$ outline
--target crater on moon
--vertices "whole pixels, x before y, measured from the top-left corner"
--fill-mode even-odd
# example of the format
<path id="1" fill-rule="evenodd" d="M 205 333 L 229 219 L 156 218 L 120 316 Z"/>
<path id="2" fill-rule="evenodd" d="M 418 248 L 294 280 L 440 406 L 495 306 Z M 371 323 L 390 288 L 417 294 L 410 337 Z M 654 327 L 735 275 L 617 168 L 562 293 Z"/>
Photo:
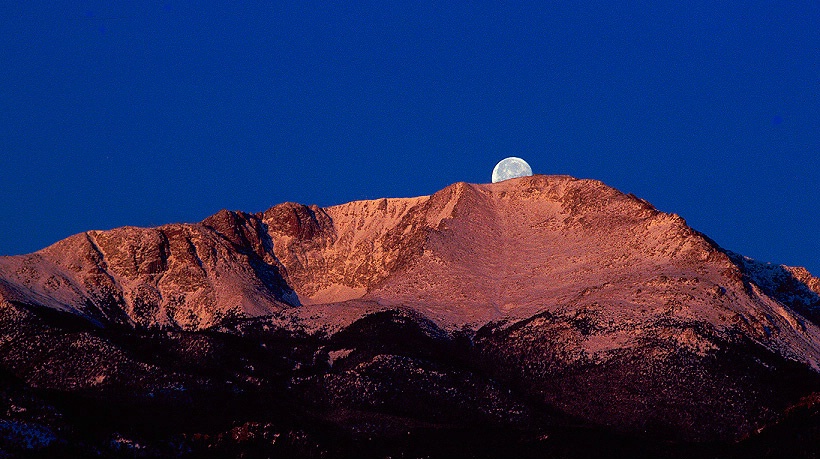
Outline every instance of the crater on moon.
<path id="1" fill-rule="evenodd" d="M 492 182 L 494 183 L 514 178 L 533 175 L 532 170 L 528 163 L 522 159 L 517 157 L 507 157 L 499 162 L 494 168 L 492 172 Z"/>

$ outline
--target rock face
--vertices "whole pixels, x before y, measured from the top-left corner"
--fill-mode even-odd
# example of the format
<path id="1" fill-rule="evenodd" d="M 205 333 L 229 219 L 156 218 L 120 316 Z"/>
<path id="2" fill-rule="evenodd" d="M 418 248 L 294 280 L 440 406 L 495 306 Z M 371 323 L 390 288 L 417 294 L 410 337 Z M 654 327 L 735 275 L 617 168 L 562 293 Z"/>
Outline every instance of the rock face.
<path id="1" fill-rule="evenodd" d="M 456 183 L 430 196 L 355 202 L 324 208 L 285 202 L 259 214 L 223 211 L 199 223 L 83 232 L 28 256 L 0 257 L 0 381 L 12 406 L 0 421 L 0 449 L 10 453 L 178 455 L 182 454 L 269 455 L 608 455 L 741 454 L 797 436 L 792 417 L 812 410 L 820 388 L 820 282 L 804 269 L 760 263 L 723 249 L 673 214 L 661 213 L 645 201 L 590 180 L 538 175 L 491 184 Z M 790 452 L 817 453 L 816 440 Z"/>
<path id="2" fill-rule="evenodd" d="M 281 277 L 282 268 L 273 253 L 271 242 L 260 219 L 247 214 L 223 211 L 197 225 L 168 225 L 152 229 L 126 227 L 104 232 L 91 231 L 71 237 L 31 255 L 0 258 L 0 296 L 6 300 L 41 305 L 78 314 L 103 324 L 117 324 L 144 327 L 167 327 L 187 329 L 207 328 L 227 318 L 266 315 L 280 310 L 289 304 L 298 304 L 298 299 Z"/>

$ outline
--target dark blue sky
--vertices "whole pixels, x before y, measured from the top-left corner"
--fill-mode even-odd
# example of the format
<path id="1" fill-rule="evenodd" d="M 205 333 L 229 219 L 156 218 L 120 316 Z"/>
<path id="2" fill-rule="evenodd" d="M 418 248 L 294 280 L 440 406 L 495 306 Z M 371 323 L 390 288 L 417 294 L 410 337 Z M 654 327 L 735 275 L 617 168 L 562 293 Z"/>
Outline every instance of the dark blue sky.
<path id="1" fill-rule="evenodd" d="M 815 0 L 755 2 L 678 1 L 582 2 L 484 2 L 462 7 L 459 2 L 402 3 L 376 2 L 272 2 L 90 1 L 2 1 L 0 11 L 0 254 L 28 253 L 83 230 L 200 220 L 224 207 L 254 212 L 284 201 L 330 205 L 357 199 L 425 195 L 456 181 L 488 182 L 495 162 L 510 155 L 526 158 L 536 172 L 593 178 L 646 199 L 663 211 L 678 213 L 724 247 L 764 260 L 804 266 L 820 274 L 820 179 L 820 3 Z"/>

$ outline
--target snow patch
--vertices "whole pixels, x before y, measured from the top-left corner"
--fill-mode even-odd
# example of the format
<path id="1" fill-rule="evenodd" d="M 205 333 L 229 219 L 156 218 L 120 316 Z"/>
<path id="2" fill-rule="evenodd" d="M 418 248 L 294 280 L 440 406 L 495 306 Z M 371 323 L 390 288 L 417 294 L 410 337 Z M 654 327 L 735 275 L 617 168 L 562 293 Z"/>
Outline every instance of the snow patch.
<path id="1" fill-rule="evenodd" d="M 299 297 L 300 302 L 304 305 L 314 305 L 341 302 L 360 298 L 365 295 L 366 289 L 362 287 L 353 287 L 337 284 L 333 284 L 323 289 L 320 289 L 310 297 L 304 296 Z"/>

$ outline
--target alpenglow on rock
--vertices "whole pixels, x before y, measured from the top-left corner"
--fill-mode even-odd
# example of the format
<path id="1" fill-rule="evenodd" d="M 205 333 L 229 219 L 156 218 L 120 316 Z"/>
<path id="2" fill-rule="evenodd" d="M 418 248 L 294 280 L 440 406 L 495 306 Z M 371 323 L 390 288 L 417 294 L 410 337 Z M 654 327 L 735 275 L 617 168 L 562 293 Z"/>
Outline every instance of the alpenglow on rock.
<path id="1" fill-rule="evenodd" d="M 456 183 L 429 196 L 352 202 L 324 208 L 287 202 L 256 214 L 222 211 L 198 223 L 84 232 L 30 255 L 0 257 L 0 377 L 0 391 L 26 412 L 10 412 L 13 423 L 47 426 L 59 445 L 114 454 L 114 446 L 140 444 L 159 456 L 203 454 L 278 456 L 419 456 L 457 454 L 602 455 L 617 448 L 636 455 L 714 444 L 747 456 L 771 439 L 792 435 L 783 426 L 799 426 L 804 440 L 819 424 L 810 416 L 820 393 L 819 280 L 803 269 L 761 264 L 725 250 L 676 215 L 660 212 L 647 202 L 592 180 L 535 175 L 489 184 Z M 4 452 L 32 454 L 8 436 L 0 444 Z M 73 404 L 79 396 L 88 408 L 80 414 Z M 814 452 L 808 443 L 797 444 L 803 456 Z M 215 401 L 224 401 L 231 409 L 214 410 Z"/>

